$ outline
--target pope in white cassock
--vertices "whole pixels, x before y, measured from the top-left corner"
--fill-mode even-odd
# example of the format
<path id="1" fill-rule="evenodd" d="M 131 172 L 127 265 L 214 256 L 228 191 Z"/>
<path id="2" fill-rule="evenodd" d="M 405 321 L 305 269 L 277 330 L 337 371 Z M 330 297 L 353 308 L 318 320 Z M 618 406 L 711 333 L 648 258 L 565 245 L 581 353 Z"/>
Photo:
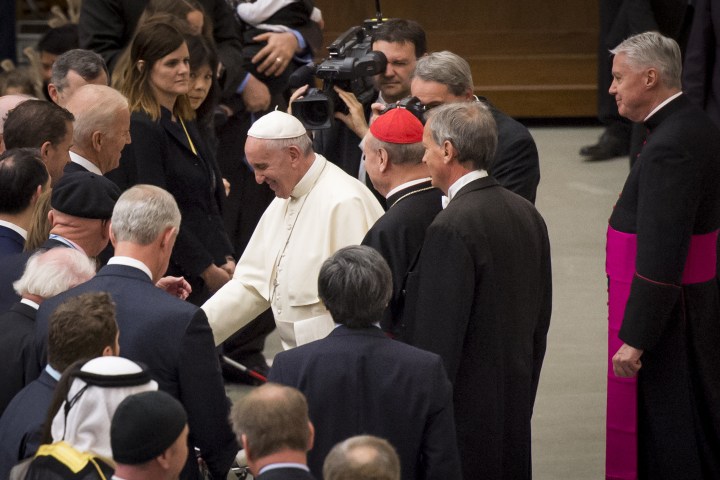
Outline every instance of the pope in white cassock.
<path id="1" fill-rule="evenodd" d="M 312 141 L 300 121 L 287 113 L 275 111 L 260 118 L 249 130 L 245 148 L 246 158 L 254 170 L 257 183 L 268 183 L 276 196 L 263 215 L 237 265 L 233 278 L 202 306 L 207 315 L 217 346 L 271 306 L 284 349 L 288 349 L 326 336 L 333 328 L 334 322 L 318 297 L 317 280 L 322 262 L 344 246 L 359 244 L 368 230 L 383 213 L 383 209 L 366 186 L 312 150 Z"/>

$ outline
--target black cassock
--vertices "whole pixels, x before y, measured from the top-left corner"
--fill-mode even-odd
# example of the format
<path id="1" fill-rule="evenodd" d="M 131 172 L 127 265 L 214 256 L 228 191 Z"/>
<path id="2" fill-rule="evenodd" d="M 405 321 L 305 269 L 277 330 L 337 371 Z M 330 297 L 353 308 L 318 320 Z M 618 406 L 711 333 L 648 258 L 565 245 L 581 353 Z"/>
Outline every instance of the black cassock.
<path id="1" fill-rule="evenodd" d="M 644 122 L 648 130 L 647 142 L 630 173 L 610 219 L 610 226 L 617 231 L 637 235 L 636 269 L 619 336 L 627 344 L 644 350 L 638 381 L 639 476 L 647 479 L 720 478 L 720 312 L 717 281 L 714 276 L 702 283 L 682 284 L 683 273 L 692 237 L 713 233 L 720 227 L 720 133 L 705 114 L 681 94 Z M 700 254 L 706 262 L 714 262 L 715 250 L 713 246 Z"/>
<path id="2" fill-rule="evenodd" d="M 551 277 L 549 244 L 545 222 L 531 203 L 502 187 L 490 176 L 466 184 L 437 216 L 427 231 L 418 261 L 408 274 L 403 336 L 416 346 L 437 353 L 442 357 L 454 389 L 454 404 L 459 450 L 465 479 L 531 479 L 530 421 L 545 349 L 551 311 Z"/>

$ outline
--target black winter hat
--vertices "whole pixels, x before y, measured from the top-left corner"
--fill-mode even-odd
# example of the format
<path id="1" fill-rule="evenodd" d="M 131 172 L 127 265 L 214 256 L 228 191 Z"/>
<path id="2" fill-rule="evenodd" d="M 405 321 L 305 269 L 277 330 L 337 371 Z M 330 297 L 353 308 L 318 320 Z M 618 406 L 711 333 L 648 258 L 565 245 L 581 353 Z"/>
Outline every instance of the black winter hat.
<path id="1" fill-rule="evenodd" d="M 91 219 L 111 219 L 114 206 L 121 193 L 119 187 L 112 181 L 102 176 L 89 172 L 76 172 L 63 175 L 56 185 L 52 188 L 51 207 L 60 212 L 77 217 Z"/>

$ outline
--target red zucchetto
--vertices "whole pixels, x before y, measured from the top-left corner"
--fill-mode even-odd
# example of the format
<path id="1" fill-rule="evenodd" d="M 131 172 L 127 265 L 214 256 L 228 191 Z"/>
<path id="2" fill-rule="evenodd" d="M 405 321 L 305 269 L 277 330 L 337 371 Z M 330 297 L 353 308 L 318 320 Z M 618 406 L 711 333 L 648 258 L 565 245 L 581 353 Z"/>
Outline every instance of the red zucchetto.
<path id="1" fill-rule="evenodd" d="M 423 132 L 423 125 L 414 115 L 404 108 L 395 108 L 381 115 L 369 126 L 370 131 L 374 137 L 381 141 L 390 143 L 401 144 L 405 144 L 418 143 L 422 142 Z"/>

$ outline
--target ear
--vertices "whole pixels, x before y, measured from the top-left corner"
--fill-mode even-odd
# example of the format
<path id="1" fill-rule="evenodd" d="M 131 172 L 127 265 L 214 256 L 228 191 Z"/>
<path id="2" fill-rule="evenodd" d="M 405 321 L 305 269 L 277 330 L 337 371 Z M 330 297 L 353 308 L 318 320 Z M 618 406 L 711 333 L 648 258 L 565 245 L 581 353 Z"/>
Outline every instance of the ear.
<path id="1" fill-rule="evenodd" d="M 449 164 L 452 160 L 456 158 L 457 154 L 457 150 L 455 148 L 449 140 L 445 140 L 442 145 L 443 153 L 443 164 Z"/>
<path id="2" fill-rule="evenodd" d="M 138 60 L 136 63 L 136 67 L 139 72 L 141 73 L 143 72 L 145 67 L 145 63 L 144 60 Z"/>
<path id="3" fill-rule="evenodd" d="M 56 87 L 53 83 L 49 83 L 47 89 L 48 89 L 48 93 L 52 101 L 57 104 L 59 95 L 58 91 Z"/>
<path id="4" fill-rule="evenodd" d="M 163 470 L 169 470 L 171 466 L 170 462 L 168 456 L 169 458 L 170 449 L 168 448 L 159 455 L 154 458 L 154 460 L 155 460 L 159 463 Z"/>
<path id="5" fill-rule="evenodd" d="M 49 150 L 53 144 L 49 141 L 45 141 L 40 147 L 40 149 L 41 157 L 44 163 L 46 163 L 46 160 L 49 156 Z"/>
<path id="6" fill-rule="evenodd" d="M 381 173 L 385 173 L 389 167 L 390 163 L 388 154 L 386 150 L 381 147 L 378 151 L 379 164 L 378 168 Z"/>
<path id="7" fill-rule="evenodd" d="M 101 132 L 96 130 L 92 133 L 91 138 L 92 147 L 94 151 L 99 152 L 101 149 L 102 143 L 104 138 L 104 134 Z"/>
<path id="8" fill-rule="evenodd" d="M 173 245 L 172 241 L 175 235 L 176 231 L 175 227 L 168 227 L 161 235 L 160 243 L 160 247 L 164 249 L 168 247 Z"/>
<path id="9" fill-rule="evenodd" d="M 465 92 L 465 99 L 469 101 L 475 100 L 475 98 L 473 90 L 471 88 L 467 88 L 469 89 Z"/>
<path id="10" fill-rule="evenodd" d="M 102 352 L 101 356 L 115 356 L 114 348 L 108 345 L 109 346 L 105 346 Z"/>
<path id="11" fill-rule="evenodd" d="M 117 247 L 116 241 L 117 242 L 114 234 L 112 230 L 112 223 L 110 220 L 109 225 L 109 235 L 110 241 L 114 249 L 115 248 Z"/>
<path id="12" fill-rule="evenodd" d="M 302 158 L 302 153 L 299 148 L 295 145 L 291 145 L 288 149 L 291 161 L 292 164 L 296 164 L 298 160 Z"/>
<path id="13" fill-rule="evenodd" d="M 315 434 L 314 425 L 309 420 L 308 424 L 309 428 L 309 435 L 308 440 L 307 451 L 313 450 L 312 449 L 314 445 L 314 440 Z"/>
<path id="14" fill-rule="evenodd" d="M 241 434 L 241 442 L 243 449 L 245 452 L 246 459 L 249 461 L 252 461 L 252 455 L 249 448 L 247 437 L 245 434 Z"/>
<path id="15" fill-rule="evenodd" d="M 105 220 L 101 220 L 101 231 L 102 239 L 109 239 L 110 237 L 110 221 L 111 220 L 107 219 Z"/>
<path id="16" fill-rule="evenodd" d="M 656 69 L 654 68 L 649 68 L 646 75 L 646 88 L 650 88 L 654 86 L 658 83 L 658 73 Z"/>
<path id="17" fill-rule="evenodd" d="M 51 208 L 48 212 L 48 221 L 51 226 L 55 225 L 54 224 L 54 210 Z"/>
<path id="18" fill-rule="evenodd" d="M 38 185 L 35 192 L 33 194 L 31 198 L 31 205 L 33 205 L 34 206 L 37 202 L 40 196 L 43 192 L 43 187 L 42 185 Z"/>

